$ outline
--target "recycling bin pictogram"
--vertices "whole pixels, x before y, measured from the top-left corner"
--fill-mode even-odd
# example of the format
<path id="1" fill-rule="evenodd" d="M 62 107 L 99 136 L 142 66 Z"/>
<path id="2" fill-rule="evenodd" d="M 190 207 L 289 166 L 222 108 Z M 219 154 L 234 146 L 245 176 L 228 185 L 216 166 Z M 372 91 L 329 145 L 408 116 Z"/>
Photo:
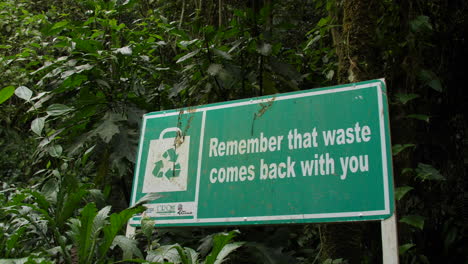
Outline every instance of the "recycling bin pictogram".
<path id="1" fill-rule="evenodd" d="M 151 140 L 149 146 L 148 159 L 147 159 L 143 189 L 143 193 L 162 192 L 184 191 L 187 190 L 187 182 L 190 136 L 182 136 L 182 131 L 176 127 L 164 129 L 160 134 L 159 138 L 155 140 Z M 170 132 L 175 137 L 166 137 Z"/>

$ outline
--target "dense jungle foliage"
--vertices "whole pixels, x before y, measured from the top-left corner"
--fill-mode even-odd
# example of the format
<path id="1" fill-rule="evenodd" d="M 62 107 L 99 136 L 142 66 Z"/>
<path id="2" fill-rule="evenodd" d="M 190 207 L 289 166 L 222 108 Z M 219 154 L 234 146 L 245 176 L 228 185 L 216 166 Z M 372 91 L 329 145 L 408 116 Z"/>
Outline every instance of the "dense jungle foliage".
<path id="1" fill-rule="evenodd" d="M 153 222 L 145 220 L 134 239 L 123 236 L 127 220 L 134 214 L 145 210 L 140 206 L 128 208 L 141 116 L 148 112 L 327 86 L 379 78 L 386 78 L 390 103 L 400 263 L 468 263 L 466 171 L 468 160 L 465 74 L 468 44 L 468 2 L 464 0 L 178 0 L 171 1 L 157 0 L 0 0 L 0 263 L 372 263 L 382 263 L 379 223 L 291 225 L 219 228 L 153 228 Z"/>

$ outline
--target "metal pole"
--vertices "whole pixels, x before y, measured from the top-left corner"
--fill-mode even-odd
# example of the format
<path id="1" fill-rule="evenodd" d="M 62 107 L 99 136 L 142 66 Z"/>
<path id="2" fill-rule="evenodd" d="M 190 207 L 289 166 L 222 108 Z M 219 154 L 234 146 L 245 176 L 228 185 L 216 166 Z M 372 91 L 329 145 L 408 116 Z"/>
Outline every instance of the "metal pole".
<path id="1" fill-rule="evenodd" d="M 383 264 L 399 264 L 398 247 L 397 229 L 396 222 L 396 214 L 394 213 L 390 218 L 386 219 L 381 222 L 382 246 L 383 260 Z"/>
<path id="2" fill-rule="evenodd" d="M 126 237 L 130 238 L 134 238 L 136 231 L 136 227 L 130 225 L 130 222 L 127 223 L 126 233 Z"/>

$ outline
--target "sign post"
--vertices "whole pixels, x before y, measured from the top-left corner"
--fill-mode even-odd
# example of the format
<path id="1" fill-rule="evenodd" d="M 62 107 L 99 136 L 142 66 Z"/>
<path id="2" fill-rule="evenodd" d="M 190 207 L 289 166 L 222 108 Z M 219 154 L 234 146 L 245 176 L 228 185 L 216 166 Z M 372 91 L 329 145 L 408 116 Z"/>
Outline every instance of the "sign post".
<path id="1" fill-rule="evenodd" d="M 157 226 L 194 226 L 325 222 L 391 219 L 394 207 L 391 150 L 389 131 L 387 96 L 384 79 L 263 97 L 146 114 L 143 121 L 132 193 L 131 206 L 148 193 L 157 192 L 163 197 L 148 204 L 145 216 L 156 219 Z M 142 216 L 134 216 L 130 222 L 130 226 L 139 226 Z"/>

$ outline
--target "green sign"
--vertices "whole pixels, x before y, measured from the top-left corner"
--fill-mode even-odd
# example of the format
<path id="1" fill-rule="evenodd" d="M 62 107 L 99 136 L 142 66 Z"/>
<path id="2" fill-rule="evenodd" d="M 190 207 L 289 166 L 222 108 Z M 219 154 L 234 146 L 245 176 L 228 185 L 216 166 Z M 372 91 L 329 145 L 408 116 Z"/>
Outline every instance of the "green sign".
<path id="1" fill-rule="evenodd" d="M 393 212 L 393 187 L 387 99 L 384 80 L 375 80 L 366 82 L 241 100 L 146 114 L 143 118 L 131 203 L 132 205 L 148 193 L 159 193 L 162 197 L 148 204 L 146 212 L 133 218 L 130 223 L 138 226 L 142 217 L 154 217 L 158 226 L 179 226 L 296 223 L 342 221 L 376 220 L 390 217 Z"/>

